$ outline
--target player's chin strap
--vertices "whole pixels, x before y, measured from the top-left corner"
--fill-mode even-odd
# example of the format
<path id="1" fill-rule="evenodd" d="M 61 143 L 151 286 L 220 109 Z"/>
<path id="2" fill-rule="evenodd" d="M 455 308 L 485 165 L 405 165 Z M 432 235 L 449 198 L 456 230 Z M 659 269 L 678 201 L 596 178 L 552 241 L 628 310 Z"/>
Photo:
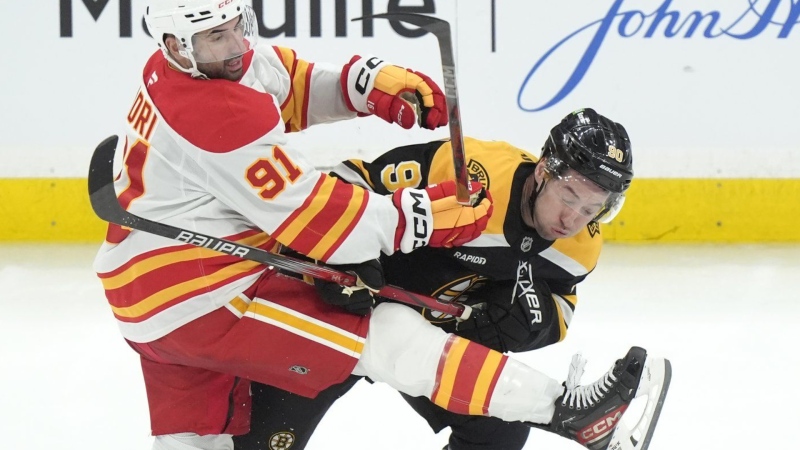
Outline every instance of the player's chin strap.
<path id="1" fill-rule="evenodd" d="M 535 221 L 534 213 L 536 200 L 544 188 L 547 181 L 546 177 L 541 183 L 536 182 L 535 174 L 531 174 L 534 178 L 534 188 L 532 193 L 528 200 L 528 204 L 529 212 L 533 221 Z"/>
<path id="2" fill-rule="evenodd" d="M 171 54 L 165 53 L 164 55 L 166 60 L 168 61 L 173 68 L 182 72 L 189 74 L 192 78 L 199 79 L 209 79 L 208 76 L 199 71 L 197 67 L 197 62 L 192 57 L 186 57 L 192 62 L 192 67 L 188 69 L 177 63 L 177 61 L 173 58 Z"/>

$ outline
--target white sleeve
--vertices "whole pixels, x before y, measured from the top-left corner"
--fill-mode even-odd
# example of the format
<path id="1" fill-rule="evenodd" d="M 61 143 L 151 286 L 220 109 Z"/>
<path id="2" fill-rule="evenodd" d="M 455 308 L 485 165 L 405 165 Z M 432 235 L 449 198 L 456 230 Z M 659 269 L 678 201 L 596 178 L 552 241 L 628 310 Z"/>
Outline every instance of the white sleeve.
<path id="1" fill-rule="evenodd" d="M 228 153 L 201 152 L 198 165 L 207 171 L 207 188 L 210 193 L 243 215 L 279 242 L 315 259 L 334 263 L 355 263 L 379 257 L 380 253 L 392 254 L 394 250 L 394 237 L 400 215 L 390 199 L 344 182 L 319 171 L 299 153 L 291 149 L 270 144 L 262 141 Z"/>
<path id="2" fill-rule="evenodd" d="M 282 115 L 292 131 L 298 131 L 317 124 L 346 120 L 357 117 L 357 113 L 348 108 L 342 90 L 340 80 L 342 66 L 325 63 L 312 63 L 299 59 L 293 50 L 281 47 L 258 47 L 254 60 L 254 74 L 259 84 L 263 85 L 266 91 L 274 95 L 280 105 Z"/>

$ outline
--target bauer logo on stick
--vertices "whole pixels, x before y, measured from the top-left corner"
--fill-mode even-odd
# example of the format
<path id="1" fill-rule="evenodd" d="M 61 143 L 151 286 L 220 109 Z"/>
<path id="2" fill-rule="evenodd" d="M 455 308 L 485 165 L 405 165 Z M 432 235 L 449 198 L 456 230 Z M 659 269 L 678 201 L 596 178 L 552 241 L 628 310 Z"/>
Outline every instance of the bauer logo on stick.
<path id="1" fill-rule="evenodd" d="M 194 233 L 184 230 L 181 231 L 175 239 L 197 246 L 207 248 L 224 253 L 239 257 L 244 257 L 249 253 L 249 249 L 247 247 L 239 246 L 233 243 Z"/>

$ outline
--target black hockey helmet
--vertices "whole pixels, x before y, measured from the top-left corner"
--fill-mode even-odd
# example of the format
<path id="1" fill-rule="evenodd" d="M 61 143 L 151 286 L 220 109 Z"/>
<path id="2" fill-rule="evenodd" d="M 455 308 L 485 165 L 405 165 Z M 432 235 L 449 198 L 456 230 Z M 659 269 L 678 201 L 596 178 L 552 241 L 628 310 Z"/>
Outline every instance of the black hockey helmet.
<path id="1" fill-rule="evenodd" d="M 627 190 L 633 177 L 632 158 L 632 151 L 628 134 L 623 126 L 599 114 L 590 107 L 572 112 L 550 131 L 550 135 L 543 149 L 542 158 L 553 156 L 547 168 L 559 172 L 564 169 L 556 164 L 560 162 L 571 168 L 610 192 L 621 194 Z"/>
<path id="2" fill-rule="evenodd" d="M 608 191 L 610 195 L 607 206 L 594 220 L 607 223 L 618 212 L 624 200 L 624 193 L 629 187 L 633 177 L 632 152 L 629 136 L 623 126 L 599 114 L 591 108 L 575 110 L 568 115 L 557 125 L 553 127 L 542 151 L 546 173 L 552 177 L 559 177 L 569 168 Z"/>

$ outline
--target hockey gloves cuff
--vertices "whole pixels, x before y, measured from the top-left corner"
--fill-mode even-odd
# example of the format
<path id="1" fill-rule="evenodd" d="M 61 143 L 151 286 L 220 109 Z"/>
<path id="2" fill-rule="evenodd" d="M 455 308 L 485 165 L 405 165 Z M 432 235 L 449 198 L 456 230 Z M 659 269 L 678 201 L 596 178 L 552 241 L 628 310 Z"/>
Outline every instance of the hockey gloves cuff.
<path id="1" fill-rule="evenodd" d="M 419 189 L 405 188 L 395 191 L 392 196 L 393 202 L 399 211 L 399 221 L 395 237 L 395 249 L 407 253 L 422 246 L 437 247 L 450 247 L 462 245 L 478 237 L 486 227 L 493 210 L 491 197 L 487 191 L 483 190 L 480 182 L 474 181 L 470 183 L 470 193 L 475 199 L 472 205 L 463 206 L 456 201 L 456 183 L 451 180 Z"/>
<path id="2" fill-rule="evenodd" d="M 358 264 L 331 266 L 337 269 L 357 275 L 357 285 L 350 287 L 342 286 L 336 283 L 315 279 L 314 283 L 318 293 L 326 303 L 341 307 L 351 313 L 363 316 L 368 315 L 375 303 L 373 295 L 386 284 L 380 263 L 377 259 Z"/>
<path id="3" fill-rule="evenodd" d="M 343 68 L 340 80 L 347 105 L 351 110 L 364 114 L 374 114 L 388 122 L 397 124 L 406 129 L 411 128 L 416 121 L 424 128 L 433 129 L 448 124 L 447 106 L 444 95 L 438 85 L 422 73 L 389 64 L 377 57 L 363 57 L 356 55 Z"/>

